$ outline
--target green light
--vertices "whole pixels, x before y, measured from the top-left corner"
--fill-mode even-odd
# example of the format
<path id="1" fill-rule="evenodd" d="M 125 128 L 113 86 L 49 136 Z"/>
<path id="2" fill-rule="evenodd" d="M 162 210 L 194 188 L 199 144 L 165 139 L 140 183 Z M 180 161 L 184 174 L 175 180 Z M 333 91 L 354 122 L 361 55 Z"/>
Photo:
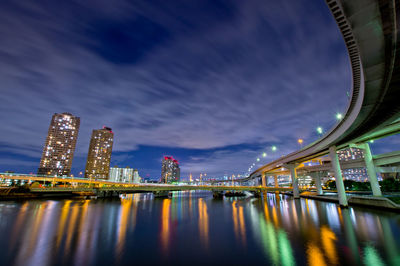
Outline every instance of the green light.
<path id="1" fill-rule="evenodd" d="M 379 255 L 377 251 L 373 246 L 369 245 L 367 245 L 364 249 L 364 260 L 366 265 L 385 265 L 383 261 Z"/>
<path id="2" fill-rule="evenodd" d="M 264 152 L 262 155 L 264 157 L 268 156 L 266 155 L 268 154 Z"/>
<path id="3" fill-rule="evenodd" d="M 340 120 L 344 117 L 343 116 L 341 113 L 337 113 L 336 115 L 336 119 L 339 120 Z"/>
<path id="4" fill-rule="evenodd" d="M 374 143 L 374 140 L 370 140 L 369 143 Z"/>
<path id="5" fill-rule="evenodd" d="M 260 158 L 257 158 L 258 163 L 260 160 Z"/>
<path id="6" fill-rule="evenodd" d="M 318 134 L 322 134 L 323 132 L 323 128 L 321 127 L 317 127 L 317 129 L 316 129 L 318 133 Z"/>
<path id="7" fill-rule="evenodd" d="M 276 146 L 272 146 L 271 149 L 272 151 L 276 151 L 277 149 L 277 147 Z"/>

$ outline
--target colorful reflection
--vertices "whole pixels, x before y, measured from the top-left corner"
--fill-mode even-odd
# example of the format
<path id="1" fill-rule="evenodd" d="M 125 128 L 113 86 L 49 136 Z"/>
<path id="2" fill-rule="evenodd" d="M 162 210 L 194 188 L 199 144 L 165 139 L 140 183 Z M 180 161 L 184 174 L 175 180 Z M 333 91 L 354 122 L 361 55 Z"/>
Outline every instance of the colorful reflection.
<path id="1" fill-rule="evenodd" d="M 161 217 L 162 221 L 161 226 L 161 243 L 162 249 L 164 254 L 167 255 L 169 245 L 170 229 L 170 214 L 171 200 L 169 199 L 164 199 L 162 205 L 162 213 Z"/>
<path id="2" fill-rule="evenodd" d="M 243 206 L 238 205 L 238 203 L 236 200 L 232 202 L 232 216 L 234 227 L 234 232 L 236 237 L 242 245 L 246 245 L 246 232 L 244 216 L 243 211 Z"/>
<path id="3" fill-rule="evenodd" d="M 206 264 L 210 261 L 223 264 L 322 265 L 348 264 L 353 265 L 400 265 L 400 214 L 355 208 L 339 209 L 336 204 L 309 200 L 295 200 L 284 195 L 266 194 L 263 199 L 249 198 L 213 199 L 211 193 L 181 192 L 174 194 L 173 199 L 154 199 L 151 194 L 141 194 L 125 195 L 122 199 L 100 200 L 43 200 L 18 203 L 12 202 L 0 203 L 0 265 L 125 265 L 134 261 L 138 264 L 189 264 L 194 260 L 199 264 Z"/>
<path id="4" fill-rule="evenodd" d="M 208 248 L 209 236 L 209 223 L 208 219 L 207 205 L 204 199 L 200 198 L 198 201 L 198 219 L 199 229 L 200 239 L 202 242 L 205 248 Z"/>

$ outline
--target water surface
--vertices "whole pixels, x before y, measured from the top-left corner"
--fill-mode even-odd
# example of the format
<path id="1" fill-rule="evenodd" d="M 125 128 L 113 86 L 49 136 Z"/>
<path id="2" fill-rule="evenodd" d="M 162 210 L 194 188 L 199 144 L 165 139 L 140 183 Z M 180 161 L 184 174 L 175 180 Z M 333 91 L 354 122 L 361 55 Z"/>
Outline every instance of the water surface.
<path id="1" fill-rule="evenodd" d="M 295 200 L 290 197 L 268 194 L 263 198 L 236 198 L 214 199 L 209 192 L 178 192 L 170 199 L 154 199 L 152 194 L 132 194 L 123 199 L 107 200 L 42 200 L 14 202 L 0 202 L 0 265 L 89 265 L 168 264 L 197 265 L 204 264 L 237 265 L 271 264 L 278 265 L 333 265 L 337 264 L 358 265 L 400 265 L 400 214 L 364 208 L 339 209 L 336 204 L 303 199 Z"/>

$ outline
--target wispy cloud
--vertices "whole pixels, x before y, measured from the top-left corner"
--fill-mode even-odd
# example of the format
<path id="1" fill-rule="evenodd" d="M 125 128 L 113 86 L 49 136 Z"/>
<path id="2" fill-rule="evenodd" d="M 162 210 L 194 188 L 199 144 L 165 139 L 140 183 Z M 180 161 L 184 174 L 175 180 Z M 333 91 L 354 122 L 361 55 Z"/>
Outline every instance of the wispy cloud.
<path id="1" fill-rule="evenodd" d="M 314 138 L 313 129 L 319 124 L 328 125 L 336 111 L 343 111 L 347 103 L 346 93 L 350 85 L 350 72 L 343 42 L 327 8 L 319 1 L 232 1 L 229 5 L 214 1 L 138 1 L 133 4 L 121 0 L 111 5 L 106 1 L 81 3 L 45 4 L 40 2 L 0 4 L 0 31 L 2 38 L 0 45 L 0 89 L 4 100 L 0 107 L 0 118 L 6 126 L 3 130 L 1 143 L 14 147 L 12 152 L 31 156 L 34 149 L 39 157 L 52 113 L 68 111 L 82 118 L 77 149 L 77 158 L 85 158 L 91 130 L 106 125 L 112 127 L 115 134 L 114 152 L 129 152 L 142 145 L 203 150 L 228 149 L 216 151 L 200 161 L 190 157 L 184 159 L 183 170 L 204 169 L 208 172 L 218 174 L 246 168 L 257 152 L 246 149 L 229 151 L 229 146 L 245 144 L 282 143 L 283 149 L 292 148 L 296 138 L 301 137 L 309 141 Z M 3 153 L 12 151 L 8 147 Z"/>

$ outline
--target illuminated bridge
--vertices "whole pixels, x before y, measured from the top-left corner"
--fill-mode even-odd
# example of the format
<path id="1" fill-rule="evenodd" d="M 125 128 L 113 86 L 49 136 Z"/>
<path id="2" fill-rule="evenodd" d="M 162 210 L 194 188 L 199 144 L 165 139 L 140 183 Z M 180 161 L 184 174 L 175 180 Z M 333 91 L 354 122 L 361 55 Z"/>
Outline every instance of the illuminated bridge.
<path id="1" fill-rule="evenodd" d="M 10 180 L 16 181 L 17 180 L 26 182 L 30 185 L 24 193 L 24 196 L 47 195 L 48 196 L 66 194 L 81 196 L 98 196 L 102 197 L 111 196 L 118 196 L 119 194 L 145 192 L 153 192 L 157 196 L 168 196 L 169 192 L 175 191 L 206 190 L 221 193 L 224 191 L 247 191 L 252 192 L 259 196 L 262 192 L 289 191 L 293 188 L 276 188 L 245 186 L 228 186 L 206 185 L 180 185 L 158 184 L 136 184 L 117 182 L 113 182 L 105 180 L 92 180 L 87 178 L 73 177 L 43 176 L 22 174 L 6 173 L 0 173 L 0 177 L 3 181 Z M 7 194 L 12 192 L 14 188 L 6 187 L 0 190 L 0 196 L 3 195 L 2 197 L 11 196 Z M 37 182 L 36 186 L 31 185 Z M 19 195 L 21 199 L 23 196 Z"/>
<path id="2" fill-rule="evenodd" d="M 280 158 L 263 166 L 251 173 L 250 178 L 262 177 L 283 167 L 290 172 L 293 185 L 293 193 L 295 198 L 299 198 L 298 181 L 296 168 L 304 162 L 329 154 L 331 161 L 331 167 L 334 172 L 340 205 L 344 206 L 348 205 L 343 183 L 341 168 L 336 150 L 352 147 L 361 148 L 364 152 L 365 164 L 374 196 L 382 196 L 377 178 L 374 162 L 369 146 L 368 141 L 400 133 L 400 106 L 397 101 L 400 97 L 400 56 L 399 52 L 400 2 L 396 0 L 326 0 L 327 4 L 333 15 L 342 34 L 347 49 L 352 71 L 352 89 L 351 98 L 342 120 L 332 129 L 320 139 L 302 149 Z"/>

